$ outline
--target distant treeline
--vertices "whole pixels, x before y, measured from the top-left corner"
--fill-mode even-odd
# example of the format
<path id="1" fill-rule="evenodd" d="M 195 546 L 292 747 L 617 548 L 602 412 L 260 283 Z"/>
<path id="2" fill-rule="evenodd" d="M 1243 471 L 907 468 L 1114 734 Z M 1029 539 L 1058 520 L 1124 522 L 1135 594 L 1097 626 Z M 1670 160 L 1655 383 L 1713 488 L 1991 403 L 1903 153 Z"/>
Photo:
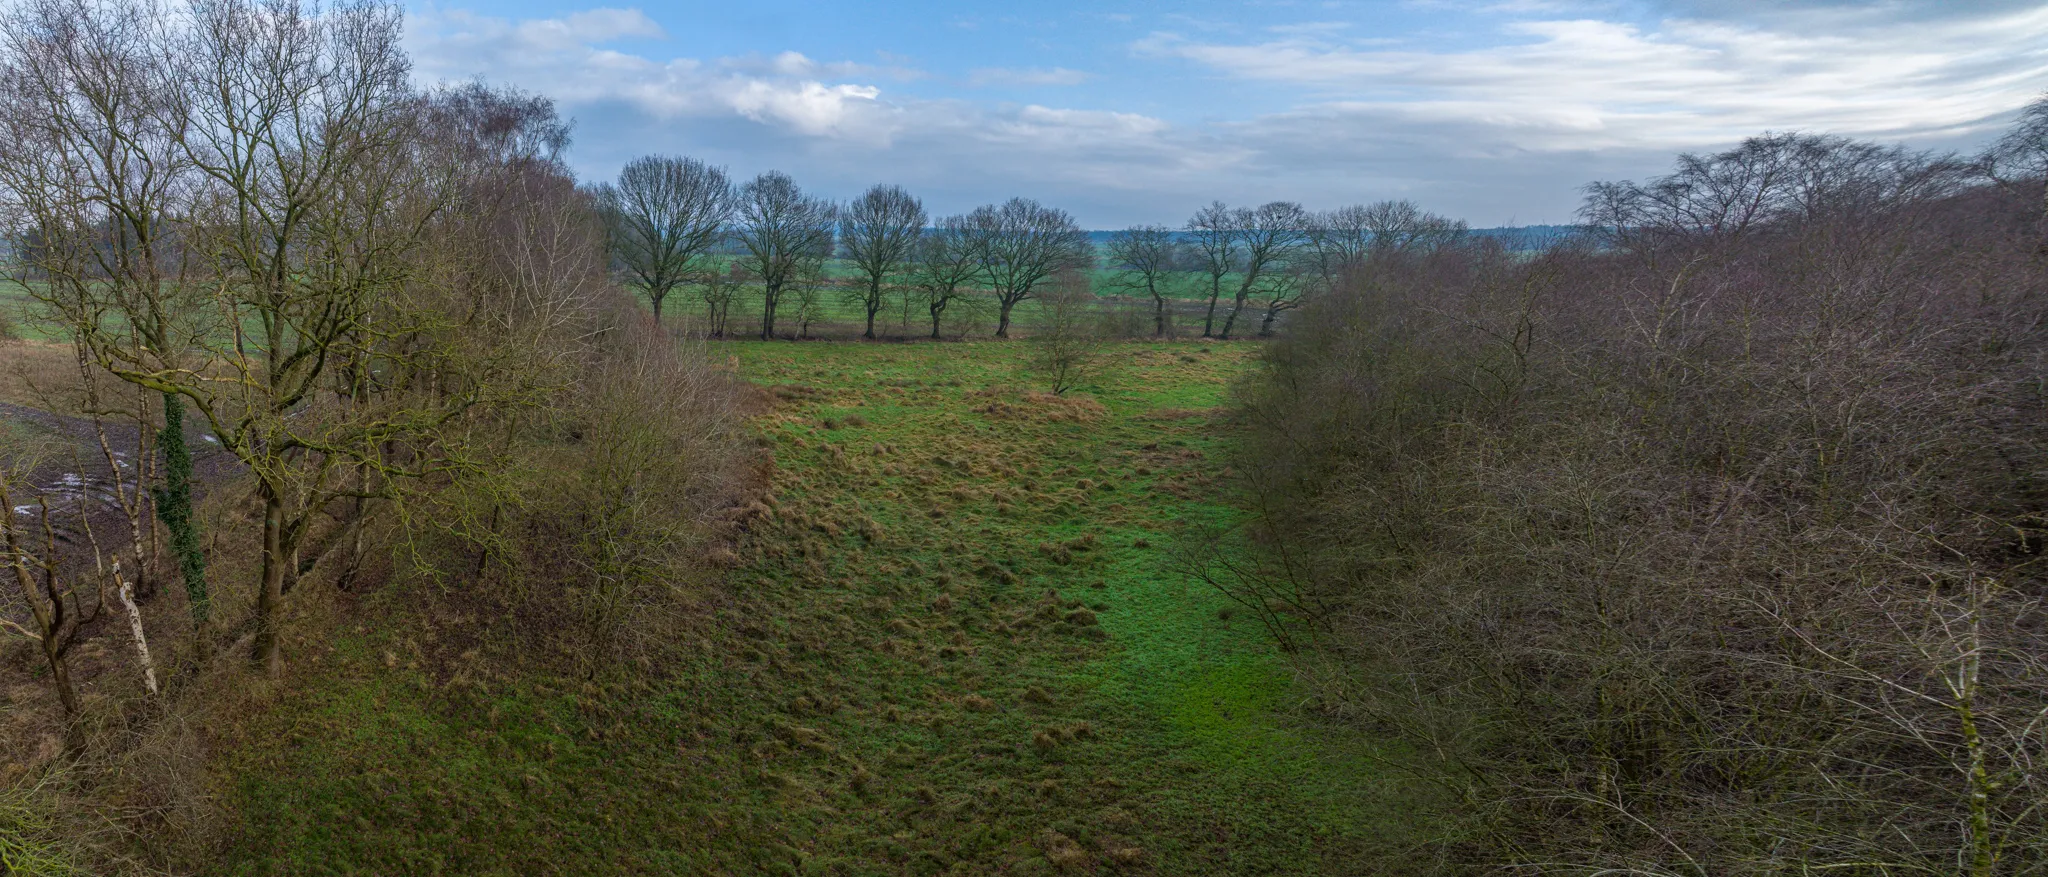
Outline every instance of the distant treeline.
<path id="1" fill-rule="evenodd" d="M 1073 275 L 1108 274 L 1098 280 L 1105 291 L 1150 300 L 1155 336 L 1168 334 L 1169 300 L 1186 297 L 1190 279 L 1205 302 L 1202 336 L 1228 339 L 1256 318 L 1258 335 L 1269 335 L 1281 315 L 1322 294 L 1369 259 L 1451 245 L 1469 235 L 1465 225 L 1401 200 L 1315 211 L 1285 200 L 1247 208 L 1212 202 L 1178 227 L 1142 225 L 1107 233 L 1085 231 L 1064 211 L 1022 197 L 933 220 L 919 199 L 898 185 L 879 184 L 844 205 L 806 193 L 788 175 L 773 170 L 736 184 L 723 169 L 690 157 L 651 155 L 630 161 L 617 179 L 586 189 L 603 216 L 614 273 L 645 294 L 659 322 L 671 295 L 680 288 L 698 291 L 711 335 L 728 334 L 732 305 L 744 290 L 759 301 L 759 338 L 778 338 L 778 318 L 787 303 L 807 312 L 827 293 L 863 311 L 864 338 L 876 338 L 876 322 L 888 310 L 919 311 L 928 316 L 933 339 L 941 336 L 947 312 L 978 295 L 996 302 L 996 338 L 1008 337 L 1016 307 Z M 1491 233 L 1481 236 L 1511 250 L 1535 246 L 1528 239 Z"/>

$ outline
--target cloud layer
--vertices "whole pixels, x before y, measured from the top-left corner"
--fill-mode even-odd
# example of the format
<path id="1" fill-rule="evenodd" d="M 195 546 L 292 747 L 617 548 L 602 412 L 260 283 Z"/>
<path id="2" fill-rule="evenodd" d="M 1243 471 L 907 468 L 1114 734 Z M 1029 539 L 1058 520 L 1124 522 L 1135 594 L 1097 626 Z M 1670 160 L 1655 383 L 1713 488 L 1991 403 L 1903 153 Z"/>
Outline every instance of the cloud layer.
<path id="1" fill-rule="evenodd" d="M 1566 221 L 1586 180 L 1655 173 L 1676 150 L 1716 147 L 1764 130 L 1810 129 L 1936 146 L 1973 145 L 2048 84 L 2048 7 L 1994 3 L 1975 15 L 1941 14 L 1914 3 L 1869 8 L 1810 3 L 1756 11 L 1698 2 L 1642 22 L 1593 15 L 1576 3 L 1523 0 L 1482 18 L 1486 27 L 1455 45 L 1332 21 L 1276 22 L 1258 31 L 1162 20 L 1111 47 L 1101 71 L 1042 64 L 921 70 L 903 57 L 876 52 L 881 64 L 817 60 L 784 47 L 719 58 L 672 57 L 668 30 L 638 10 L 590 9 L 542 19 L 514 20 L 455 10 L 415 15 L 410 39 L 422 80 L 487 77 L 551 95 L 580 120 L 575 160 L 586 175 L 606 176 L 631 156 L 649 152 L 689 153 L 724 163 L 742 176 L 777 167 L 828 194 L 845 197 L 878 180 L 910 185 L 942 212 L 1022 194 L 1067 207 L 1092 226 L 1175 220 L 1212 197 L 1245 203 L 1285 197 L 1316 206 L 1406 196 L 1480 223 Z M 1185 101 L 1156 97 L 1161 82 L 1187 86 Z"/>

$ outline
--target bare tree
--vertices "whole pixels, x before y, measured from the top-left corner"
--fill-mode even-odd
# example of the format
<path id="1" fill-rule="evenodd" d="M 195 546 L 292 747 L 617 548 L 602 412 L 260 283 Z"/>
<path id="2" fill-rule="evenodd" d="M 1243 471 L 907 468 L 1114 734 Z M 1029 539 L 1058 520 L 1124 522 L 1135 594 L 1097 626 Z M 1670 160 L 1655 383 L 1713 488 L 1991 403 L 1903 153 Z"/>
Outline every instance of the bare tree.
<path id="1" fill-rule="evenodd" d="M 996 337 L 1007 338 L 1013 309 L 1019 303 L 1031 298 L 1041 284 L 1061 270 L 1090 268 L 1093 251 L 1085 233 L 1068 213 L 1025 198 L 1014 198 L 1003 204 L 979 207 L 967 215 L 965 224 L 984 277 L 1000 305 Z"/>
<path id="2" fill-rule="evenodd" d="M 832 283 L 824 270 L 830 254 L 820 254 L 814 258 L 806 259 L 800 263 L 799 269 L 789 285 L 787 295 L 794 308 L 793 316 L 797 323 L 796 338 L 800 340 L 811 338 L 810 331 L 813 324 L 824 320 Z"/>
<path id="3" fill-rule="evenodd" d="M 1811 223 L 1844 208 L 1881 209 L 1952 192 L 1965 182 L 1973 168 L 1952 158 L 1833 136 L 1798 134 L 1771 134 L 1747 139 L 1735 148 L 1715 154 L 1680 154 L 1674 172 L 1643 184 L 1627 181 L 1593 183 L 1586 187 L 1581 219 L 1615 246 L 1650 259 L 1699 242 L 1712 245 L 1688 256 L 1714 258 L 1732 251 L 1755 232 L 1787 223 Z"/>
<path id="4" fill-rule="evenodd" d="M 864 338 L 873 339 L 876 315 L 885 306 L 885 291 L 890 283 L 901 275 L 915 258 L 919 241 L 929 218 L 921 202 L 901 187 L 893 185 L 876 185 L 845 207 L 840 216 L 840 234 L 841 246 L 860 274 L 861 284 L 850 297 L 858 301 L 865 311 L 866 323 Z"/>
<path id="5" fill-rule="evenodd" d="M 1242 233 L 1238 223 L 1239 214 L 1220 201 L 1216 201 L 1198 211 L 1185 226 L 1190 248 L 1202 273 L 1206 275 L 1209 295 L 1205 315 L 1202 338 L 1213 337 L 1216 311 L 1226 278 L 1238 269 L 1240 254 L 1239 247 Z"/>
<path id="6" fill-rule="evenodd" d="M 1043 378 L 1054 395 L 1062 395 L 1092 375 L 1100 360 L 1100 349 L 1104 340 L 1096 308 L 1097 302 L 1088 277 L 1079 269 L 1067 268 L 1058 272 L 1042 298 L 1033 334 L 1027 339 L 1032 348 L 1028 366 Z"/>
<path id="7" fill-rule="evenodd" d="M 1443 783 L 1462 822 L 1443 841 L 1451 866 L 1578 874 L 2039 873 L 2048 863 L 2042 824 L 2048 723 L 2043 551 L 2048 539 L 2035 499 L 2044 446 L 2042 261 L 2033 256 L 2034 190 L 1959 186 L 1953 161 L 1877 145 L 1801 136 L 1763 138 L 1726 152 L 1682 158 L 1667 178 L 1594 188 L 1585 217 L 1621 245 L 1521 253 L 1484 240 L 1371 256 L 1265 350 L 1263 379 L 1243 393 L 1245 433 L 1236 458 L 1255 520 L 1224 555 L 1194 557 L 1194 568 L 1296 644 L 1329 712 L 1404 735 L 1436 762 L 1420 771 Z"/>
<path id="8" fill-rule="evenodd" d="M 1363 264 L 1370 250 L 1372 238 L 1367 208 L 1361 205 L 1348 205 L 1312 215 L 1306 236 L 1307 257 L 1313 269 L 1315 285 L 1324 290 L 1334 289 L 1342 278 Z"/>
<path id="9" fill-rule="evenodd" d="M 1410 200 L 1380 201 L 1357 209 L 1358 220 L 1362 222 L 1369 254 L 1410 253 L 1434 249 L 1455 242 L 1468 230 L 1464 221 L 1450 219 L 1424 210 Z"/>
<path id="10" fill-rule="evenodd" d="M 949 308 L 967 294 L 968 285 L 983 274 L 966 218 L 953 215 L 939 221 L 936 228 L 920 240 L 915 263 L 911 266 L 912 280 L 931 320 L 931 339 L 941 338 L 942 319 Z"/>
<path id="11" fill-rule="evenodd" d="M 737 238 L 746 251 L 744 259 L 749 270 L 758 276 L 763 288 L 763 318 L 761 336 L 764 341 L 774 337 L 777 307 L 784 292 L 806 276 L 831 255 L 837 211 L 829 201 L 804 194 L 789 175 L 770 170 L 744 185 L 739 194 Z"/>
<path id="12" fill-rule="evenodd" d="M 90 8 L 60 1 L 21 6 L 1 24 L 9 58 L 2 76 L 13 152 L 0 170 L 0 180 L 15 193 L 20 220 L 15 239 L 36 242 L 23 266 L 40 275 L 52 266 L 32 267 L 39 257 L 53 257 L 64 266 L 58 273 L 89 272 L 123 313 L 122 329 L 127 345 L 155 351 L 175 365 L 186 335 L 195 330 L 193 297 L 179 293 L 191 267 L 178 251 L 189 203 L 192 160 L 180 142 L 184 123 L 166 92 L 170 84 L 160 61 L 162 35 L 139 7 L 119 3 Z M 184 404 L 175 392 L 160 393 L 165 427 L 157 435 L 165 460 L 163 486 L 155 491 L 153 508 L 168 530 L 194 620 L 204 624 L 210 603 L 197 524 L 192 517 L 190 456 L 181 427 Z M 91 310 L 73 309 L 82 318 Z"/>
<path id="13" fill-rule="evenodd" d="M 124 611 L 147 693 L 157 695 L 159 687 L 140 608 L 135 601 L 139 583 L 148 591 L 149 546 L 155 533 L 149 519 L 149 486 L 154 476 L 151 419 L 146 403 L 121 413 L 134 419 L 134 446 L 128 462 L 115 448 L 103 418 L 111 410 L 99 392 L 99 376 L 84 345 L 74 344 L 82 380 L 84 408 L 89 417 L 107 474 L 106 499 L 121 512 L 127 526 L 129 571 L 125 576 L 118 550 L 110 563 L 84 507 L 87 497 L 81 497 L 80 519 L 104 591 L 109 583 Z M 138 401 L 151 399 L 146 393 Z"/>
<path id="14" fill-rule="evenodd" d="M 67 741 L 76 746 L 75 722 L 81 711 L 77 690 L 70 674 L 69 652 L 77 643 L 83 612 L 68 577 L 60 575 L 56 559 L 56 543 L 47 502 L 39 496 L 36 504 L 43 536 L 40 551 L 30 548 L 31 532 L 21 521 L 8 486 L 13 473 L 0 472 L 0 559 L 10 573 L 23 601 L 28 605 L 33 629 L 22 626 L 9 619 L 0 618 L 0 628 L 37 642 L 47 664 L 67 720 Z"/>
<path id="15" fill-rule="evenodd" d="M 615 184 L 602 184 L 595 189 L 601 204 L 605 207 L 611 250 L 646 294 L 659 323 L 667 296 L 697 271 L 695 263 L 723 238 L 734 209 L 734 193 L 724 170 L 689 157 L 650 155 L 635 159 L 623 168 Z"/>
<path id="16" fill-rule="evenodd" d="M 1269 337 L 1273 335 L 1280 314 L 1297 308 L 1314 295 L 1326 291 L 1315 269 L 1310 265 L 1297 262 L 1288 264 L 1275 271 L 1270 271 L 1255 292 L 1251 302 L 1263 310 L 1263 316 L 1258 333 L 1259 337 Z"/>
<path id="17" fill-rule="evenodd" d="M 1460 241 L 1467 230 L 1465 223 L 1428 212 L 1409 201 L 1383 201 L 1368 205 L 1349 205 L 1310 216 L 1305 236 L 1301 284 L 1306 295 L 1336 289 L 1346 276 L 1359 271 L 1370 258 L 1431 251 Z"/>
<path id="18" fill-rule="evenodd" d="M 451 467 L 452 444 L 432 438 L 436 428 L 486 399 L 494 384 L 455 371 L 472 345 L 428 280 L 426 241 L 448 204 L 460 163 L 420 142 L 424 111 L 399 42 L 401 13 L 393 7 L 354 3 L 316 10 L 300 2 L 199 4 L 168 18 L 141 6 L 50 0 L 9 13 L 5 30 L 6 87 L 0 90 L 0 169 L 17 235 L 33 235 L 41 245 L 16 252 L 17 267 L 39 278 L 35 293 L 67 323 L 97 368 L 142 387 L 182 398 L 226 449 L 250 467 L 263 511 L 253 657 L 274 672 L 282 666 L 278 612 L 303 538 L 332 499 L 366 492 L 361 476 L 375 476 L 370 490 Z M 105 92 L 104 71 L 68 60 L 97 51 L 110 35 L 133 35 L 131 111 L 110 114 L 87 96 Z"/>
<path id="19" fill-rule="evenodd" d="M 1153 301 L 1154 337 L 1164 337 L 1166 333 L 1166 304 L 1171 276 L 1183 265 L 1185 253 L 1174 232 L 1162 226 L 1140 224 L 1115 233 L 1107 244 L 1107 256 L 1115 272 L 1110 283 L 1119 288 L 1143 292 Z"/>
<path id="20" fill-rule="evenodd" d="M 1308 213 L 1298 204 L 1291 202 L 1271 202 L 1255 209 L 1241 209 L 1235 212 L 1233 223 L 1242 247 L 1241 273 L 1232 308 L 1218 337 L 1228 340 L 1238 316 L 1261 284 L 1286 283 L 1285 270 L 1290 260 L 1296 257 L 1311 223 Z"/>
<path id="21" fill-rule="evenodd" d="M 2031 102 L 2022 112 L 2018 121 L 1981 159 L 1985 173 L 2000 184 L 2008 187 L 2030 185 L 2041 186 L 2042 205 L 2039 220 L 2039 251 L 2048 255 L 2048 95 Z"/>
<path id="22" fill-rule="evenodd" d="M 734 263 L 729 266 L 730 270 L 722 271 L 715 264 L 704 271 L 700 281 L 700 294 L 708 309 L 707 332 L 714 337 L 725 337 L 728 328 L 731 305 L 749 281 L 740 265 Z"/>

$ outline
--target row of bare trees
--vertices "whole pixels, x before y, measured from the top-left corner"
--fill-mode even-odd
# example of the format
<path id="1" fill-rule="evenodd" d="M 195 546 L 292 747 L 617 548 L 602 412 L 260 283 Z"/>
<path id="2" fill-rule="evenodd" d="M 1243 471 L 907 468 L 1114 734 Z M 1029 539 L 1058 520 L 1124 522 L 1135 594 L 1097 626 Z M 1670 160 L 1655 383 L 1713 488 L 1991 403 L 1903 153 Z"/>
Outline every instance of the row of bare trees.
<path id="1" fill-rule="evenodd" d="M 898 185 L 878 185 L 843 206 L 803 193 L 787 175 L 772 171 L 735 187 L 724 170 L 687 157 L 646 156 L 629 163 L 616 181 L 593 189 L 609 218 L 611 246 L 621 272 L 646 295 L 658 320 L 672 291 L 688 282 L 701 289 L 714 334 L 724 334 L 725 316 L 737 288 L 759 286 L 763 295 L 761 338 L 775 337 L 778 309 L 791 289 L 810 295 L 829 285 L 825 265 L 837 254 L 850 263 L 854 278 L 841 289 L 844 300 L 864 313 L 864 337 L 873 339 L 877 318 L 897 295 L 906 312 L 921 304 L 937 338 L 944 313 L 970 290 L 986 290 L 997 304 L 997 337 L 1008 337 L 1015 306 L 1034 297 L 1061 271 L 1093 269 L 1096 257 L 1088 238 L 1068 214 L 1025 198 L 933 221 L 920 200 Z M 1107 242 L 1108 289 L 1151 301 L 1155 335 L 1167 335 L 1168 301 L 1192 293 L 1207 300 L 1202 336 L 1230 339 L 1248 308 L 1260 311 L 1259 335 L 1270 335 L 1279 317 L 1370 259 L 1430 250 L 1462 239 L 1465 224 L 1424 211 L 1409 201 L 1387 201 L 1315 213 L 1289 201 L 1239 209 L 1217 202 L 1201 209 L 1179 230 L 1141 224 L 1118 232 Z"/>
<path id="2" fill-rule="evenodd" d="M 1437 854 L 1403 851 L 1403 862 L 1572 874 L 2034 874 L 2048 868 L 2048 522 L 2048 372 L 2048 267 L 2039 244 L 2048 174 L 2047 99 L 1989 156 L 1976 160 L 1812 135 L 1766 135 L 1721 153 L 1683 156 L 1666 177 L 1589 186 L 1583 217 L 1602 240 L 1527 258 L 1482 241 L 1360 263 L 1283 335 L 1242 397 L 1250 430 L 1237 463 L 1254 517 L 1233 542 L 1208 533 L 1184 554 L 1184 566 L 1244 603 L 1298 654 L 1326 713 L 1412 745 L 1392 763 L 1434 790 Z"/>
<path id="3" fill-rule="evenodd" d="M 946 311 L 973 287 L 991 291 L 999 307 L 997 337 L 1008 337 L 1014 307 L 1034 297 L 1058 271 L 1091 267 L 1094 255 L 1089 240 L 1070 215 L 1027 199 L 1017 199 L 932 222 L 921 201 L 899 186 L 877 185 L 844 206 L 803 192 L 787 174 L 771 171 L 735 187 L 724 170 L 692 158 L 656 155 L 631 161 L 615 183 L 602 184 L 593 191 L 606 213 L 613 257 L 635 285 L 644 291 L 658 319 L 672 290 L 690 281 L 702 288 L 714 332 L 723 334 L 726 310 L 737 287 L 758 286 L 763 293 L 761 338 L 776 338 L 777 313 L 788 293 L 812 294 L 829 283 L 825 264 L 840 252 L 854 268 L 855 280 L 843 288 L 844 298 L 865 313 L 865 338 L 875 338 L 875 323 L 893 294 L 901 295 L 906 309 L 920 302 L 932 321 L 934 338 Z M 736 258 L 725 259 L 727 246 L 737 250 Z"/>
<path id="4" fill-rule="evenodd" d="M 1155 335 L 1167 335 L 1168 301 L 1191 291 L 1206 299 L 1202 337 L 1230 338 L 1247 306 L 1262 311 L 1258 335 L 1270 337 L 1281 313 L 1297 308 L 1309 297 L 1332 288 L 1341 277 L 1362 267 L 1367 260 L 1430 250 L 1457 242 L 1467 229 L 1464 223 L 1429 213 L 1408 201 L 1385 201 L 1367 205 L 1352 205 L 1318 214 L 1291 202 L 1272 202 L 1256 208 L 1233 208 L 1219 201 L 1200 209 L 1179 231 L 1158 225 L 1136 225 L 1115 233 L 1107 244 L 1110 288 L 1151 300 Z M 1231 295 L 1220 328 L 1215 322 L 1226 291 Z M 1199 289 L 1189 290 L 1186 278 L 1193 278 Z"/>

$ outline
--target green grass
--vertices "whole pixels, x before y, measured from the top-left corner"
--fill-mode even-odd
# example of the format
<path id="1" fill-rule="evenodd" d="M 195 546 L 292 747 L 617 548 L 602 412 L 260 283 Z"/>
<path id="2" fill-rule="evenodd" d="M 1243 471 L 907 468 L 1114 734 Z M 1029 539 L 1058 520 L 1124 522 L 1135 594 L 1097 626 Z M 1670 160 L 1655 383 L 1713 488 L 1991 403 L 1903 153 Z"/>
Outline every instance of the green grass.
<path id="1" fill-rule="evenodd" d="M 38 313 L 38 304 L 25 288 L 14 282 L 0 281 L 0 320 L 10 326 L 17 337 L 32 340 L 58 340 L 57 336 L 51 333 L 44 321 L 32 318 Z"/>
<path id="2" fill-rule="evenodd" d="M 1224 617 L 1225 598 L 1167 572 L 1162 551 L 1182 523 L 1230 517 L 1217 491 L 1225 437 L 1205 414 L 1247 366 L 1254 347 L 1130 344 L 1112 347 L 1114 365 L 1074 407 L 1021 393 L 1019 344 L 894 345 L 729 344 L 750 379 L 782 389 L 783 405 L 755 422 L 775 451 L 777 511 L 741 545 L 744 563 L 707 597 L 684 663 L 654 678 L 637 673 L 590 681 L 553 677 L 537 662 L 434 659 L 493 637 L 488 620 L 440 616 L 409 637 L 358 629 L 299 666 L 298 692 L 225 746 L 240 834 L 215 867 L 223 873 L 598 873 L 945 874 L 950 873 L 1357 874 L 1410 836 L 1408 790 L 1376 767 L 1402 755 L 1297 716 L 1291 673 L 1252 620 Z"/>

